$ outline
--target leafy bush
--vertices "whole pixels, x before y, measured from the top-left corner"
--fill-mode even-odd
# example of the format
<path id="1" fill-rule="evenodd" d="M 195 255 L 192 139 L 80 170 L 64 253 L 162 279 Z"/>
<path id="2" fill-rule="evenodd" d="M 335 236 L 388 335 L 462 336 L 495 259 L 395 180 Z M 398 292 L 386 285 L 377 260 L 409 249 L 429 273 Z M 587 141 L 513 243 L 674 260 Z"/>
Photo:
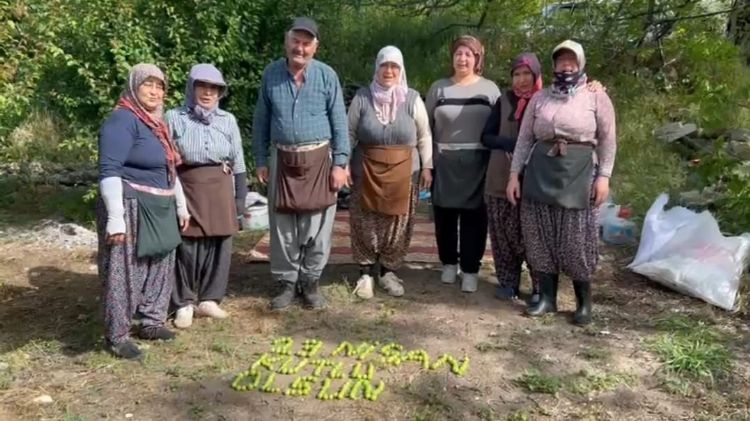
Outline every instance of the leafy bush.
<path id="1" fill-rule="evenodd" d="M 666 0 L 655 3 L 646 0 L 585 3 L 587 7 L 542 16 L 544 1 L 515 2 L 479 0 L 455 1 L 375 2 L 317 0 L 188 0 L 160 1 L 132 0 L 0 0 L 0 44 L 13 47 L 0 50 L 0 160 L 76 161 L 94 158 L 96 131 L 121 91 L 129 66 L 145 60 L 163 67 L 169 79 L 168 106 L 180 104 L 188 68 L 198 62 L 213 62 L 222 70 L 231 88 L 222 106 L 237 115 L 249 147 L 249 128 L 262 70 L 267 63 L 282 55 L 283 34 L 293 15 L 316 16 L 322 29 L 319 57 L 336 68 L 344 84 L 369 84 L 377 51 L 390 43 L 403 50 L 410 84 L 424 94 L 433 81 L 450 73 L 448 45 L 460 33 L 477 34 L 485 43 L 487 54 L 485 75 L 504 87 L 509 84 L 509 60 L 524 50 L 538 53 L 549 81 L 550 49 L 563 38 L 579 39 L 587 50 L 588 74 L 606 84 L 617 109 L 620 151 L 613 186 L 617 201 L 631 204 L 642 213 L 659 192 L 680 190 L 691 170 L 652 140 L 652 129 L 674 120 L 693 121 L 709 132 L 750 124 L 750 111 L 746 100 L 750 93 L 750 74 L 738 49 L 723 37 L 724 14 L 698 19 L 690 17 L 706 12 L 703 1 Z M 727 185 L 740 200 L 728 201 L 718 213 L 726 221 L 748 221 L 747 180 L 730 179 Z M 749 229 L 745 222 L 730 229 Z"/>

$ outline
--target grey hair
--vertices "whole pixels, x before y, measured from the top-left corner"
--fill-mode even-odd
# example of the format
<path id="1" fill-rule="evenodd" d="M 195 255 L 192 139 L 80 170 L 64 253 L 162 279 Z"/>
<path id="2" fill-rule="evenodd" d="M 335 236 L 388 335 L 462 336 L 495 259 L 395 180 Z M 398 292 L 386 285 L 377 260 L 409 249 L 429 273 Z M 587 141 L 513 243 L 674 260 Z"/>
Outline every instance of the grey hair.
<path id="1" fill-rule="evenodd" d="M 290 30 L 286 32 L 285 36 L 285 40 L 287 40 L 288 41 L 294 31 L 290 29 Z M 317 37 L 313 37 L 313 41 L 315 44 L 319 44 L 319 40 Z"/>

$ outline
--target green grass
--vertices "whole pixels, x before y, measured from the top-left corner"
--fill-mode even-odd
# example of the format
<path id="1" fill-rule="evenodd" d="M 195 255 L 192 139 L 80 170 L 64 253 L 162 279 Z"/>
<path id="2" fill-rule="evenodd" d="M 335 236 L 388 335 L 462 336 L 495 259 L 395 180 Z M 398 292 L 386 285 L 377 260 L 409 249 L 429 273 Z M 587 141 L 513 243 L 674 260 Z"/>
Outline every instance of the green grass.
<path id="1" fill-rule="evenodd" d="M 686 168 L 679 156 L 660 143 L 654 140 L 651 134 L 653 130 L 668 122 L 668 115 L 673 106 L 661 95 L 653 93 L 635 98 L 630 101 L 621 101 L 617 110 L 618 128 L 618 147 L 615 170 L 611 184 L 613 199 L 617 204 L 630 204 L 637 215 L 642 216 L 659 194 L 666 191 L 673 192 L 679 189 L 685 184 L 687 177 Z"/>
<path id="2" fill-rule="evenodd" d="M 611 356 L 611 351 L 605 348 L 591 347 L 581 352 L 580 354 L 584 359 L 589 360 L 608 360 Z"/>
<path id="3" fill-rule="evenodd" d="M 525 389 L 530 392 L 535 393 L 539 393 L 555 395 L 560 391 L 563 385 L 563 380 L 558 376 L 544 374 L 536 370 L 529 370 L 513 382 L 520 387 Z"/>
<path id="4" fill-rule="evenodd" d="M 617 389 L 620 385 L 632 386 L 636 383 L 637 379 L 635 375 L 624 373 L 608 373 L 600 372 L 582 371 L 568 379 L 567 384 L 567 389 L 574 393 L 582 395 L 586 395 L 590 393 L 597 392 L 611 391 Z"/>
<path id="5" fill-rule="evenodd" d="M 655 326 L 660 329 L 669 332 L 657 336 L 648 342 L 648 348 L 657 355 L 667 372 L 688 380 L 696 380 L 709 384 L 713 384 L 717 378 L 727 375 L 733 366 L 733 357 L 726 344 L 729 338 L 715 325 L 701 319 L 679 314 L 657 319 Z M 677 387 L 679 391 L 685 387 Z"/>
<path id="6" fill-rule="evenodd" d="M 532 419 L 531 418 L 528 412 L 524 411 L 517 411 L 507 416 L 506 421 L 529 421 Z"/>
<path id="7" fill-rule="evenodd" d="M 94 204 L 83 199 L 88 192 L 90 187 L 66 187 L 47 185 L 32 185 L 14 178 L 0 177 L 0 228 L 9 227 L 27 228 L 33 226 L 43 219 L 60 219 L 66 222 L 72 222 L 83 226 L 89 229 L 95 229 Z"/>

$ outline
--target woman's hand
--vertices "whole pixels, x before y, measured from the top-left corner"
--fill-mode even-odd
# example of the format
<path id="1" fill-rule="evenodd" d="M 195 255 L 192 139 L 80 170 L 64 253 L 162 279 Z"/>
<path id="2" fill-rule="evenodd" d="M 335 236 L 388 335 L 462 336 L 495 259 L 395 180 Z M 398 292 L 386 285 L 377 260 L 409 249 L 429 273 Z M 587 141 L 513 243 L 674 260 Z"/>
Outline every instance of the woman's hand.
<path id="1" fill-rule="evenodd" d="M 609 177 L 600 176 L 596 180 L 594 186 L 594 192 L 595 206 L 598 207 L 605 202 L 609 194 Z"/>
<path id="2" fill-rule="evenodd" d="M 507 198 L 510 203 L 515 206 L 521 198 L 521 194 L 519 178 L 517 173 L 511 173 L 507 186 L 506 191 Z"/>
<path id="3" fill-rule="evenodd" d="M 419 189 L 422 190 L 429 190 L 431 187 L 433 179 L 432 174 L 432 170 L 430 169 L 422 169 L 421 171 L 419 185 Z"/>
<path id="4" fill-rule="evenodd" d="M 587 89 L 591 92 L 597 92 L 601 91 L 606 92 L 607 88 L 598 81 L 596 80 L 592 80 L 587 83 Z"/>
<path id="5" fill-rule="evenodd" d="M 125 242 L 125 234 L 123 233 L 115 233 L 113 234 L 107 234 L 105 242 L 109 245 L 113 245 L 124 244 Z"/>
<path id="6" fill-rule="evenodd" d="M 179 222 L 180 230 L 181 232 L 185 232 L 189 227 L 189 223 L 191 218 L 190 215 L 179 216 Z"/>

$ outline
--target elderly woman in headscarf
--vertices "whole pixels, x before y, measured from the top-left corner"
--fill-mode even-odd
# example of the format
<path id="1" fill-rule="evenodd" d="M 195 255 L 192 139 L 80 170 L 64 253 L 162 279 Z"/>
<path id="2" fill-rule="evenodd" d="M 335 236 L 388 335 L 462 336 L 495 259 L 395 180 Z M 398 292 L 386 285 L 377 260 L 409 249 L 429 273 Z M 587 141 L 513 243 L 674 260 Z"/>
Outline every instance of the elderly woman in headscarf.
<path id="1" fill-rule="evenodd" d="M 516 144 L 519 128 L 528 103 L 535 93 L 542 89 L 541 64 L 534 53 L 522 53 L 515 58 L 511 66 L 512 84 L 497 101 L 485 126 L 481 142 L 492 151 L 487 170 L 485 190 L 489 227 L 489 234 L 498 284 L 495 295 L 501 299 L 511 299 L 518 296 L 523 262 L 525 258 L 521 232 L 519 207 L 514 206 L 506 199 L 506 190 L 510 169 L 512 154 Z M 532 304 L 539 300 L 538 284 L 532 275 Z"/>
<path id="2" fill-rule="evenodd" d="M 386 46 L 378 53 L 375 64 L 375 74 L 369 87 L 361 88 L 355 96 L 348 111 L 349 131 L 354 146 L 351 167 L 353 183 L 353 193 L 350 204 L 350 226 L 353 257 L 360 266 L 360 275 L 355 292 L 360 298 L 367 299 L 373 297 L 373 281 L 376 276 L 379 284 L 389 295 L 398 297 L 404 294 L 403 281 L 394 273 L 401 265 L 407 253 L 412 235 L 419 189 L 429 189 L 431 184 L 432 148 L 428 116 L 423 102 L 418 92 L 408 87 L 402 51 L 393 46 Z M 373 272 L 375 263 L 380 264 L 379 273 Z"/>
<path id="3" fill-rule="evenodd" d="M 535 95 L 529 103 L 521 127 L 511 166 L 511 174 L 507 189 L 508 200 L 514 204 L 521 202 L 521 222 L 527 259 L 537 274 L 540 283 L 541 297 L 538 303 L 526 310 L 529 315 L 538 316 L 558 310 L 556 303 L 559 274 L 563 273 L 572 278 L 577 305 L 573 320 L 578 326 L 591 323 L 591 283 L 598 261 L 597 208 L 609 195 L 609 180 L 614 166 L 616 149 L 615 113 L 611 100 L 603 90 L 592 91 L 586 88 L 585 57 L 581 44 L 568 40 L 555 47 L 552 54 L 554 66 L 554 81 L 552 86 Z M 523 189 L 518 179 L 523 170 Z"/>
<path id="4" fill-rule="evenodd" d="M 518 137 L 520 125 L 530 100 L 543 86 L 540 62 L 535 54 L 527 52 L 519 55 L 512 61 L 511 68 L 512 85 L 499 99 L 486 123 L 482 137 L 482 142 L 491 152 L 485 188 L 489 226 L 489 233 L 498 285 L 494 296 L 500 299 L 512 299 L 519 296 L 522 267 L 525 257 L 521 228 L 519 207 L 513 205 L 507 200 L 506 191 L 510 170 L 512 155 Z M 536 304 L 539 300 L 539 283 L 534 271 L 530 270 L 532 286 L 530 304 Z M 593 92 L 604 88 L 598 81 L 590 81 L 586 87 Z"/>
<path id="5" fill-rule="evenodd" d="M 172 295 L 172 305 L 176 309 L 175 326 L 183 329 L 191 326 L 194 315 L 216 318 L 226 318 L 229 314 L 218 306 L 226 294 L 232 251 L 232 237 L 238 230 L 238 216 L 242 215 L 245 197 L 247 193 L 246 171 L 240 130 L 234 115 L 219 108 L 219 101 L 226 93 L 227 87 L 221 72 L 211 64 L 197 64 L 189 71 L 184 105 L 167 112 L 166 117 L 171 133 L 182 156 L 182 165 L 177 168 L 186 196 L 188 209 L 192 217 L 190 227 L 182 234 L 183 240 L 177 251 L 176 283 Z"/>
<path id="6" fill-rule="evenodd" d="M 432 194 L 435 228 L 439 257 L 443 265 L 441 279 L 443 283 L 451 284 L 455 282 L 460 267 L 462 274 L 462 292 L 473 292 L 477 291 L 478 275 L 487 240 L 487 214 L 483 195 L 489 152 L 481 143 L 483 127 L 501 93 L 495 83 L 482 77 L 484 49 L 480 41 L 472 36 L 462 36 L 452 44 L 453 76 L 434 82 L 426 97 L 426 104 L 434 141 L 434 179 Z"/>
<path id="7" fill-rule="evenodd" d="M 181 241 L 179 229 L 187 229 L 190 218 L 176 170 L 182 159 L 170 139 L 168 127 L 162 118 L 163 102 L 167 86 L 166 78 L 160 69 L 151 64 L 138 64 L 131 69 L 126 87 L 114 110 L 101 127 L 98 140 L 99 152 L 98 162 L 100 199 L 97 205 L 97 224 L 99 240 L 98 267 L 103 286 L 105 334 L 110 351 L 122 358 L 135 359 L 142 357 L 142 352 L 130 338 L 131 323 L 134 316 L 140 318 L 139 338 L 150 340 L 169 340 L 174 338 L 174 333 L 164 327 L 175 273 L 175 249 Z"/>

